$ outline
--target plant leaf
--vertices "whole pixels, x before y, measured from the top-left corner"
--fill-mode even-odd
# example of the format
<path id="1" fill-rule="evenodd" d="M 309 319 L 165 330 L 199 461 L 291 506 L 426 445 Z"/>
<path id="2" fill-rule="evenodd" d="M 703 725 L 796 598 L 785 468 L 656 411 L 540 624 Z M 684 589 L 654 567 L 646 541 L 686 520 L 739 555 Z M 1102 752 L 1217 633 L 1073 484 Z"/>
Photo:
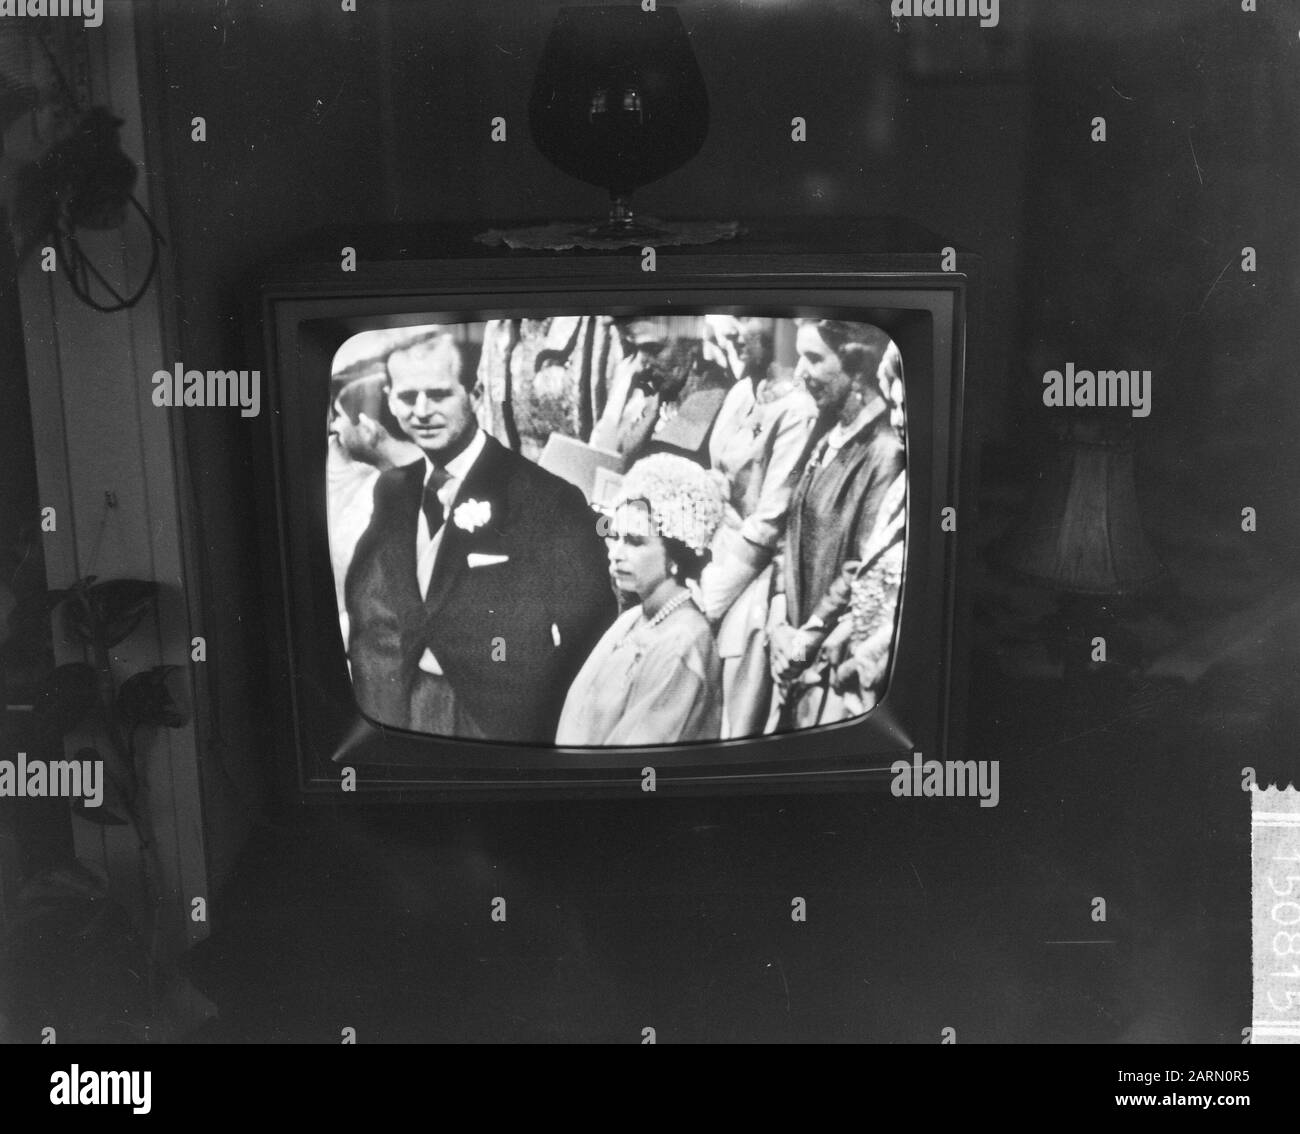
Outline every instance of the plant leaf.
<path id="1" fill-rule="evenodd" d="M 73 861 L 47 868 L 33 877 L 22 887 L 18 899 L 20 906 L 28 906 L 52 900 L 85 899 L 97 899 L 105 896 L 106 892 L 103 881 L 79 861 Z"/>
<path id="2" fill-rule="evenodd" d="M 64 626 L 68 637 L 84 645 L 92 645 L 94 641 L 91 609 L 89 602 L 89 589 L 95 577 L 89 576 L 74 583 L 71 587 L 49 592 L 49 605 L 52 612 L 62 608 Z"/>
<path id="3" fill-rule="evenodd" d="M 123 826 L 128 825 L 128 821 L 122 818 L 105 806 L 89 807 L 84 800 L 78 800 L 72 807 L 72 813 L 98 826 Z"/>
<path id="4" fill-rule="evenodd" d="M 84 634 L 83 641 L 93 643 L 97 640 L 106 649 L 114 647 L 130 635 L 148 612 L 159 589 L 157 582 L 132 579 L 121 579 L 89 584 L 87 591 L 90 623 L 85 622 L 85 607 L 73 602 L 68 608 L 73 621 L 74 632 Z"/>
<path id="5" fill-rule="evenodd" d="M 119 715 L 129 726 L 150 725 L 178 728 L 186 723 L 187 717 L 174 700 L 167 685 L 167 676 L 178 667 L 165 665 L 154 667 L 133 675 L 123 683 L 118 693 L 116 705 Z"/>

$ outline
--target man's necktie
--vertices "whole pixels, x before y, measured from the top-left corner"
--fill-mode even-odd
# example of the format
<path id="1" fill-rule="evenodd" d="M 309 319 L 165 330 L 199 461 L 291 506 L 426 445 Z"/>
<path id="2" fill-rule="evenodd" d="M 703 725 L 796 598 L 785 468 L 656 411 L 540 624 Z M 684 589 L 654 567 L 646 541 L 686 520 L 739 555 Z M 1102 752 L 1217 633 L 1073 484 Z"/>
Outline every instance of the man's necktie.
<path id="1" fill-rule="evenodd" d="M 435 536 L 445 521 L 445 512 L 438 493 L 450 478 L 446 472 L 435 466 L 425 486 L 422 504 L 422 509 L 426 519 L 430 537 Z"/>

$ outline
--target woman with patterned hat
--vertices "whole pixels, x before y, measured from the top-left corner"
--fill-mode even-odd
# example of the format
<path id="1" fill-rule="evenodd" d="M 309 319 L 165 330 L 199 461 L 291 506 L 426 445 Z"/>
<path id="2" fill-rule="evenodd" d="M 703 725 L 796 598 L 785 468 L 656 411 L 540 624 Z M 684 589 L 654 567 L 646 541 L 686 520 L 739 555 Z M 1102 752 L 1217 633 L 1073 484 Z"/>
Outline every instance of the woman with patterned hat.
<path id="1" fill-rule="evenodd" d="M 721 666 L 708 621 L 695 603 L 695 587 L 723 512 L 722 490 L 715 475 L 683 457 L 658 453 L 639 462 L 629 471 L 608 517 L 607 544 L 611 577 L 617 590 L 632 604 L 597 643 L 569 690 L 555 740 L 561 746 L 634 746 L 700 742 L 719 739 L 721 723 Z"/>

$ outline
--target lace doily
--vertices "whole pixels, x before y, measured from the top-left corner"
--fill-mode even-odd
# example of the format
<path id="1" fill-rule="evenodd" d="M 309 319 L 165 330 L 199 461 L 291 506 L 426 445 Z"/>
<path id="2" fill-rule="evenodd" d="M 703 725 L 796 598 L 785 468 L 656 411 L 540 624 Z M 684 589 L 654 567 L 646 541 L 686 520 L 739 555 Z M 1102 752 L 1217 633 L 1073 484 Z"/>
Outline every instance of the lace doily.
<path id="1" fill-rule="evenodd" d="M 642 234 L 611 238 L 591 235 L 591 222 L 554 222 L 543 225 L 510 229 L 491 229 L 474 237 L 477 242 L 494 247 L 503 244 L 513 249 L 565 251 L 573 248 L 609 250 L 633 246 L 668 247 L 711 243 L 736 237 L 742 232 L 741 223 L 734 221 L 665 221 L 649 217 L 637 217 L 638 224 L 663 230 L 663 234 L 649 240 Z"/>

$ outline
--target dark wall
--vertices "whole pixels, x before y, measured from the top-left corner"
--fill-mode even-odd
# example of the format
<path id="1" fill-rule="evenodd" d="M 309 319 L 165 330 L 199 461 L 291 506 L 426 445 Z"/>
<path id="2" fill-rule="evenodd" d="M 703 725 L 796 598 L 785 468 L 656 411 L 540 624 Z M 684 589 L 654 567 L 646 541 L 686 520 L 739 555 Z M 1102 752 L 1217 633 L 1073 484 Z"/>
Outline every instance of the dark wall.
<path id="1" fill-rule="evenodd" d="M 711 135 L 695 161 L 637 196 L 644 211 L 678 216 L 905 215 L 987 258 L 985 385 L 973 409 L 984 429 L 1026 476 L 1043 426 L 1040 373 L 1065 362 L 1155 369 L 1155 415 L 1137 426 L 1142 483 L 1182 486 L 1203 520 L 1228 534 L 1243 503 L 1270 517 L 1259 536 L 1287 555 L 1295 528 L 1277 470 L 1294 471 L 1295 345 L 1297 210 L 1295 35 L 1276 16 L 1210 0 L 1003 3 L 999 28 L 890 22 L 887 2 L 701 0 L 680 4 L 712 95 Z M 557 172 L 532 149 L 525 120 L 529 87 L 550 16 L 548 7 L 509 0 L 364 1 L 353 14 L 332 3 L 270 5 L 256 0 L 159 2 L 143 25 L 146 97 L 155 124 L 149 170 L 162 192 L 175 271 L 174 310 L 180 356 L 188 367 L 225 367 L 244 357 L 243 280 L 276 247 L 323 225 L 595 215 L 602 194 Z M 253 480 L 248 422 L 201 411 L 187 422 L 208 586 L 232 597 L 215 604 L 209 647 L 221 656 L 259 657 L 260 598 L 246 501 L 270 488 Z M 255 781 L 257 736 L 241 707 L 257 703 L 255 667 L 209 666 L 237 783 Z M 1149 520 L 1159 551 L 1176 547 L 1185 513 L 1158 510 Z M 1243 244 L 1257 246 L 1261 270 L 1248 277 L 1238 267 Z M 508 143 L 489 142 L 490 119 L 507 118 Z M 790 118 L 808 119 L 808 142 L 790 142 Z M 1108 142 L 1090 142 L 1092 116 L 1107 117 Z M 189 140 L 194 115 L 206 118 L 207 142 Z"/>

